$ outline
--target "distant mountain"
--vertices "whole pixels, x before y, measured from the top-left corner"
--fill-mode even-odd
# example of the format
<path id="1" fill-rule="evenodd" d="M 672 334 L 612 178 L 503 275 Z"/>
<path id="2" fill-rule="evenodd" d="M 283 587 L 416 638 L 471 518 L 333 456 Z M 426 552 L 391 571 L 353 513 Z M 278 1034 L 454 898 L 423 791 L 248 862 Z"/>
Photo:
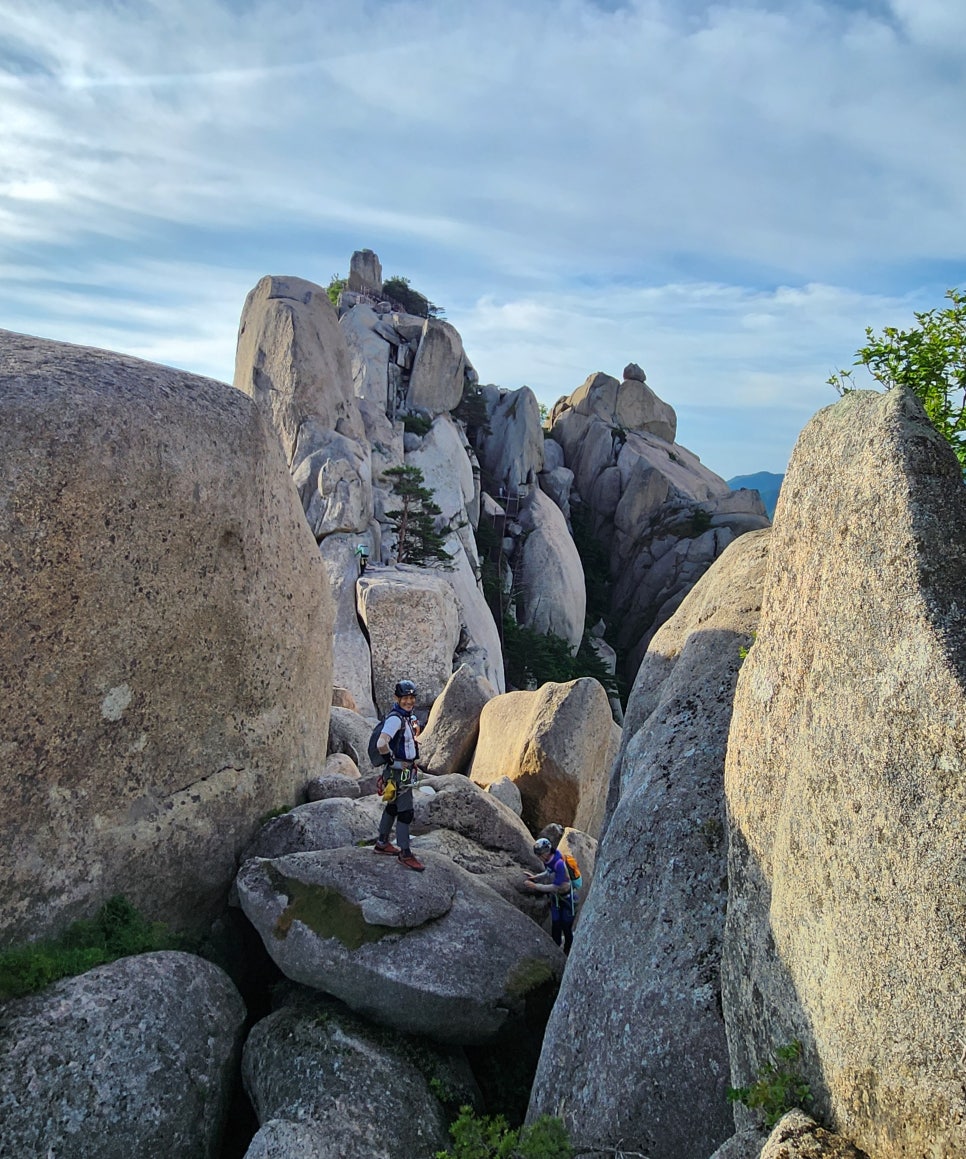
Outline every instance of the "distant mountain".
<path id="1" fill-rule="evenodd" d="M 784 475 L 765 472 L 760 472 L 750 475 L 736 476 L 726 481 L 733 490 L 745 488 L 754 489 L 758 491 L 765 506 L 769 518 L 773 517 L 776 503 Z"/>

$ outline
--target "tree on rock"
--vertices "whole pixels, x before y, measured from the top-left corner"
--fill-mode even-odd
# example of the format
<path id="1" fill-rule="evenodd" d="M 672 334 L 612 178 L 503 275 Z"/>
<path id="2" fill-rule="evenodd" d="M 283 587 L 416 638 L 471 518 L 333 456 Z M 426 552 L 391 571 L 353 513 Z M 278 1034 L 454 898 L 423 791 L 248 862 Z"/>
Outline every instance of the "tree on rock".
<path id="1" fill-rule="evenodd" d="M 873 376 L 887 389 L 899 386 L 910 388 L 919 399 L 932 423 L 951 445 L 962 467 L 966 470 L 966 324 L 966 292 L 952 289 L 945 293 L 951 304 L 948 308 L 915 313 L 917 326 L 907 331 L 887 326 L 879 336 L 870 328 L 866 329 L 867 345 L 857 351 L 854 366 L 865 365 Z M 852 371 L 838 371 L 827 380 L 842 395 L 855 387 Z"/>
<path id="2" fill-rule="evenodd" d="M 423 318 L 441 318 L 445 316 L 445 310 L 435 305 L 422 294 L 411 286 L 408 278 L 397 275 L 385 280 L 383 284 L 383 291 L 386 296 L 400 305 L 409 313 Z"/>
<path id="3" fill-rule="evenodd" d="M 398 562 L 426 566 L 452 567 L 452 557 L 446 549 L 446 536 L 454 530 L 449 524 L 437 530 L 437 519 L 443 513 L 434 500 L 432 491 L 425 487 L 423 473 L 419 468 L 407 465 L 391 468 L 384 473 L 391 482 L 393 492 L 400 502 L 400 507 L 385 513 L 396 530 Z"/>

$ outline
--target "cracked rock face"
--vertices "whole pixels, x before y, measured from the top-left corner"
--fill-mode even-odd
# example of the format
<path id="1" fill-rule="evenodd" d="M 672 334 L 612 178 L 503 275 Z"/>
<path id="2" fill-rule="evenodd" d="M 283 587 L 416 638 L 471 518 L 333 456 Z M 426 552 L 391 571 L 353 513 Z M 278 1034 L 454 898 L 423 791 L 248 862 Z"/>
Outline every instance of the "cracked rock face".
<path id="1" fill-rule="evenodd" d="M 324 765 L 331 686 L 330 657 L 317 643 L 331 637 L 331 604 L 318 555 L 273 432 L 250 400 L 227 385 L 116 354 L 0 332 L 0 579 L 5 611 L 0 620 L 0 717 L 4 722 L 0 778 L 5 806 L 0 825 L 0 940 L 25 941 L 60 928 L 121 891 L 149 915 L 188 929 L 201 925 L 223 903 L 238 850 L 251 836 L 252 819 L 293 801 L 309 776 Z"/>

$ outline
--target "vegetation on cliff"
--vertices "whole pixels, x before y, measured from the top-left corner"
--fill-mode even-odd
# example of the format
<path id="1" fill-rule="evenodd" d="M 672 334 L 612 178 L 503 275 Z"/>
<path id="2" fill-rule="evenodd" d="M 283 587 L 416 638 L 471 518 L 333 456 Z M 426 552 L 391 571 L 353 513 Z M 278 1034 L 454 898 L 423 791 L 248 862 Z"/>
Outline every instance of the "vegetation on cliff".
<path id="1" fill-rule="evenodd" d="M 35 992 L 60 979 L 79 974 L 129 955 L 165 949 L 185 949 L 186 943 L 161 923 L 148 921 L 124 896 L 117 895 L 102 906 L 93 919 L 74 922 L 59 938 L 10 949 L 0 955 L 0 1001 Z"/>
<path id="2" fill-rule="evenodd" d="M 886 326 L 881 334 L 875 334 L 871 327 L 866 329 L 867 344 L 856 352 L 855 366 L 863 365 L 884 388 L 907 387 L 917 395 L 934 426 L 949 442 L 962 467 L 966 471 L 966 292 L 951 288 L 946 294 L 950 307 L 914 313 L 917 325 L 908 331 Z M 852 370 L 839 370 L 826 381 L 841 394 L 857 388 Z"/>
<path id="3" fill-rule="evenodd" d="M 424 473 L 417 467 L 406 465 L 391 468 L 384 473 L 391 482 L 393 493 L 400 502 L 399 507 L 385 513 L 397 533 L 397 562 L 425 566 L 436 566 L 449 569 L 453 567 L 452 557 L 446 548 L 446 537 L 455 529 L 450 525 L 437 530 L 437 521 L 442 512 L 434 500 L 432 491 L 424 486 Z"/>

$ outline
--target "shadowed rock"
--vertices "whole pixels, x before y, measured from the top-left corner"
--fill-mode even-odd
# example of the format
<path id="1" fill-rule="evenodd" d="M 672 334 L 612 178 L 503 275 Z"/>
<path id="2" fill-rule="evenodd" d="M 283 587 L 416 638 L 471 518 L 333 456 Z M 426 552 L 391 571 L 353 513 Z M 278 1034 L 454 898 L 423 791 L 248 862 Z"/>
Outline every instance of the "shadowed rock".
<path id="1" fill-rule="evenodd" d="M 852 392 L 813 419 L 799 438 L 778 500 L 758 636 L 739 676 L 725 773 L 730 829 L 728 925 L 722 969 L 724 1005 L 735 1085 L 747 1085 L 778 1048 L 797 1038 L 803 1045 L 801 1068 L 822 1121 L 879 1159 L 966 1154 L 966 1104 L 962 1030 L 966 1017 L 966 894 L 963 887 L 963 820 L 966 804 L 966 497 L 959 464 L 909 392 Z"/>
<path id="2" fill-rule="evenodd" d="M 191 1159 L 215 1159 L 227 1111 L 245 1016 L 244 1003 L 227 975 L 215 965 L 187 953 L 159 952 L 128 957 L 56 983 L 37 994 L 5 1003 L 0 1012 L 0 1150 L 4 1155 L 81 1157 L 97 1155 L 98 1159 L 129 1159 L 134 1155 L 176 1155 Z"/>
<path id="3" fill-rule="evenodd" d="M 274 1012 L 256 1024 L 246 1041 L 243 1063 L 244 1085 L 261 1123 L 288 1119 L 319 1133 L 325 1142 L 324 1156 L 364 1159 L 433 1155 L 447 1144 L 447 1111 L 432 1089 L 450 1091 L 456 1101 L 473 1105 L 480 1098 L 462 1052 L 372 1026 L 331 1000 L 301 996 L 297 1002 Z M 302 1152 L 291 1151 L 288 1159 L 301 1159 Z"/>
<path id="4" fill-rule="evenodd" d="M 726 903 L 726 852 L 723 787 L 725 752 L 741 646 L 750 644 L 758 615 L 768 532 L 736 541 L 704 576 L 652 642 L 629 701 L 625 732 L 630 738 L 615 766 L 614 784 L 624 788 L 598 851 L 594 883 L 580 916 L 579 932 L 547 1031 L 529 1113 L 561 1114 L 577 1138 L 624 1144 L 655 1159 L 686 1159 L 709 1154 L 735 1130 L 728 1098 L 729 1066 L 718 973 Z M 635 1067 L 625 1064 L 633 1051 Z"/>

